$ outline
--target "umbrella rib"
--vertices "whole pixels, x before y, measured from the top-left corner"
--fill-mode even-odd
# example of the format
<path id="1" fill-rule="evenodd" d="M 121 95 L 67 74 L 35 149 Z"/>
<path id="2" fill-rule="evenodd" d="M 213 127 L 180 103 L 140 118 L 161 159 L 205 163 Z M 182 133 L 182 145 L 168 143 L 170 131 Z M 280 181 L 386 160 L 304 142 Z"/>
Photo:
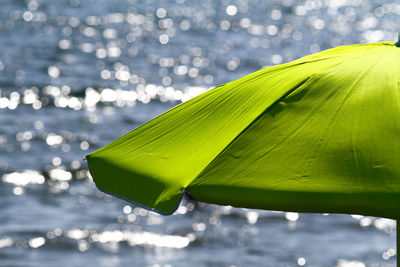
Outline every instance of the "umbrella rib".
<path id="1" fill-rule="evenodd" d="M 193 180 L 186 188 L 188 188 L 192 185 L 195 184 L 196 179 L 202 175 L 208 168 L 210 166 L 219 158 L 221 154 L 222 154 L 243 134 L 254 124 L 260 119 L 272 108 L 283 99 L 305 84 L 310 79 L 315 75 L 311 75 L 305 79 L 289 90 L 282 96 L 277 99 L 262 112 L 247 126 L 234 138 L 230 141 L 222 151 L 204 168 Z"/>
<path id="2" fill-rule="evenodd" d="M 289 90 L 282 96 L 276 100 L 270 105 L 262 112 L 232 140 L 226 146 L 221 152 L 217 154 L 215 158 L 196 176 L 194 178 L 192 181 L 185 189 L 187 189 L 192 185 L 198 184 L 201 181 L 197 181 L 196 182 L 197 178 L 201 177 L 204 172 L 229 148 L 232 144 L 254 124 L 266 114 L 272 108 L 278 103 L 284 99 L 289 95 L 298 89 L 315 76 L 319 74 L 321 72 L 312 74 L 291 89 Z M 343 62 L 338 64 L 337 64 L 326 69 L 324 71 L 328 70 L 341 65 L 345 63 Z M 365 52 L 361 55 L 351 59 L 355 60 L 364 56 L 365 56 Z M 300 62 L 297 64 L 303 64 L 310 63 L 307 61 L 305 62 Z M 364 72 L 364 75 L 367 71 L 368 73 L 368 70 Z M 358 81 L 361 77 L 359 77 Z"/>

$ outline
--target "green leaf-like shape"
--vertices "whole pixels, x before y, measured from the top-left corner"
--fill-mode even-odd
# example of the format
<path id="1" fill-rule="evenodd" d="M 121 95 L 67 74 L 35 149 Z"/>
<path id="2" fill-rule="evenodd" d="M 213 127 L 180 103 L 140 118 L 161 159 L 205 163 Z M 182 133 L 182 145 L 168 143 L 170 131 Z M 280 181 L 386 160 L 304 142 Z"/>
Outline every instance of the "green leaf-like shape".
<path id="1" fill-rule="evenodd" d="M 215 88 L 170 110 L 97 151 L 87 156 L 90 171 L 98 188 L 164 214 L 170 214 L 177 208 L 184 190 L 200 201 L 243 207 L 276 210 L 361 214 L 394 218 L 400 218 L 400 49 L 391 42 L 342 46 L 304 57 L 289 63 L 266 68 L 224 85 Z"/>

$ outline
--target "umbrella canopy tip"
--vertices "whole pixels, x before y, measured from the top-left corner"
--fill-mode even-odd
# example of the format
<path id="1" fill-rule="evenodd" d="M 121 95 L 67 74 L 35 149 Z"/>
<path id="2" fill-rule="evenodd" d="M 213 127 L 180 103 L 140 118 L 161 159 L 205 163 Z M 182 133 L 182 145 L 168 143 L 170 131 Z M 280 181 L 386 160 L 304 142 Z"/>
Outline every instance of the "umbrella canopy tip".
<path id="1" fill-rule="evenodd" d="M 398 35 L 398 40 L 395 44 L 395 46 L 400 47 L 400 32 Z"/>

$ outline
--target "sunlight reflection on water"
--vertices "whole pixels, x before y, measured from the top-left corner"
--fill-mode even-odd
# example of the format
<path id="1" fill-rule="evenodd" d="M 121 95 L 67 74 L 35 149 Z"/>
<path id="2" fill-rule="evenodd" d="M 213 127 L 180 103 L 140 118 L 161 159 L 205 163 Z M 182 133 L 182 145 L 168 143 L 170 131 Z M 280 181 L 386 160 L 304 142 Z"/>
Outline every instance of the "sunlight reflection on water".
<path id="1" fill-rule="evenodd" d="M 258 266 L 262 263 L 271 266 L 389 266 L 396 259 L 394 250 L 395 220 L 354 215 L 305 214 L 290 212 L 274 212 L 214 206 L 186 199 L 173 216 L 162 217 L 106 195 L 95 189 L 82 157 L 179 103 L 186 101 L 212 88 L 267 66 L 279 64 L 338 45 L 383 41 L 395 41 L 400 27 L 396 22 L 400 13 L 400 4 L 396 1 L 363 1 L 359 0 L 315 1 L 184 1 L 87 0 L 50 1 L 38 0 L 21 1 L 3 0 L 0 12 L 0 130 L 0 215 L 0 265 L 23 265 L 27 262 L 38 265 L 54 266 L 55 262 L 61 266 L 93 265 L 98 266 L 131 265 L 134 258 L 136 266 Z M 60 262 L 57 250 L 70 261 Z"/>

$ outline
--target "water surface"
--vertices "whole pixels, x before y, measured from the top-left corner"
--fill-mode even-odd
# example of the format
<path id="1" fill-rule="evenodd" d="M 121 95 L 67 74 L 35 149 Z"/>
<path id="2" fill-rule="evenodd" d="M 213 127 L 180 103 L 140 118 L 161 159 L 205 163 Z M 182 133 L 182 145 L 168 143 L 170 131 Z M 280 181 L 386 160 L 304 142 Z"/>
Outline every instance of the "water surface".
<path id="1" fill-rule="evenodd" d="M 339 45 L 380 41 L 393 41 L 397 39 L 400 5 L 395 1 L 363 1 L 359 0 L 327 1 L 196 1 L 72 0 L 52 1 L 38 0 L 24 1 L 2 0 L 0 11 L 0 260 L 0 266 L 285 266 L 395 266 L 395 222 L 387 219 L 361 216 L 318 214 L 304 214 L 241 209 L 202 204 L 186 198 L 175 215 L 166 217 L 151 213 L 99 192 L 89 177 L 85 163 L 81 158 L 170 108 L 215 86 L 238 78 L 264 67 L 282 63 Z"/>

